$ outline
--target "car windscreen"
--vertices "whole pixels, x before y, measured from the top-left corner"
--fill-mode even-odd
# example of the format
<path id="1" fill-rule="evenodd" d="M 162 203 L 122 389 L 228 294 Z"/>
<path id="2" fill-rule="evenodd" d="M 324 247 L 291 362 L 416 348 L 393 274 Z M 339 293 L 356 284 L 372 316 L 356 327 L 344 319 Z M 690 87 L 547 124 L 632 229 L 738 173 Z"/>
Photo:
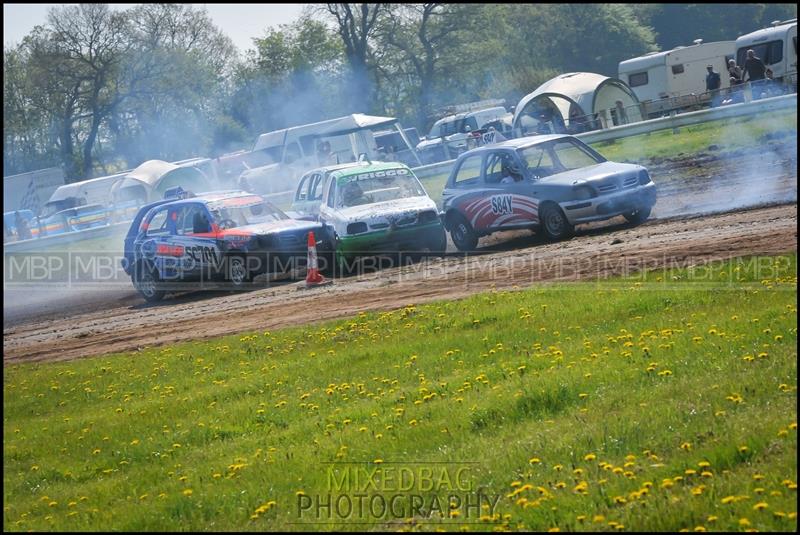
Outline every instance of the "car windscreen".
<path id="1" fill-rule="evenodd" d="M 523 148 L 518 151 L 527 168 L 531 172 L 534 179 L 562 172 L 586 167 L 606 161 L 580 142 L 569 137 L 538 144 Z"/>
<path id="2" fill-rule="evenodd" d="M 425 191 L 415 176 L 405 169 L 392 169 L 392 170 L 364 173 L 338 184 L 336 206 L 338 208 L 344 208 L 381 202 L 426 195 Z"/>
<path id="3" fill-rule="evenodd" d="M 250 197 L 248 202 L 243 202 L 237 199 L 221 202 L 209 207 L 211 214 L 217 223 L 228 220 L 232 221 L 234 225 L 227 224 L 225 228 L 230 228 L 262 223 L 272 222 L 289 219 L 286 214 L 263 199 L 255 201 Z"/>

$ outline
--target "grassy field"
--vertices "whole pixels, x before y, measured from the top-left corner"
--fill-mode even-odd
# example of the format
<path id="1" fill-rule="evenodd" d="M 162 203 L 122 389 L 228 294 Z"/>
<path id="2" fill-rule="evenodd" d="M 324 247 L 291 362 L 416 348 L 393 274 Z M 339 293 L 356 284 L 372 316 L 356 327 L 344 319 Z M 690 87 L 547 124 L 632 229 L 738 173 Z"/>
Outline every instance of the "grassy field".
<path id="1" fill-rule="evenodd" d="M 773 112 L 758 116 L 752 116 L 714 121 L 682 128 L 674 135 L 671 129 L 605 142 L 595 143 L 591 146 L 608 159 L 614 161 L 635 163 L 647 166 L 655 159 L 690 155 L 711 150 L 717 151 L 722 153 L 739 149 L 765 145 L 764 136 L 778 132 L 793 132 L 796 139 L 797 125 L 797 113 Z M 422 182 L 428 193 L 437 203 L 441 203 L 441 196 L 449 171 L 448 172 L 425 178 Z"/>
<path id="2" fill-rule="evenodd" d="M 618 281 L 551 285 L 512 292 L 489 292 L 459 301 L 416 306 L 303 328 L 255 333 L 65 363 L 8 366 L 4 374 L 4 530 L 202 530 L 341 529 L 404 528 L 468 530 L 796 530 L 797 468 L 797 362 L 796 255 L 786 257 L 736 260 L 706 268 L 655 273 Z M 351 500 L 363 490 L 370 499 L 399 497 L 392 512 L 324 508 L 325 496 Z M 403 507 L 411 494 L 425 501 L 423 508 Z M 404 472 L 413 483 L 399 486 L 392 478 Z M 441 498 L 442 515 L 432 504 Z"/>

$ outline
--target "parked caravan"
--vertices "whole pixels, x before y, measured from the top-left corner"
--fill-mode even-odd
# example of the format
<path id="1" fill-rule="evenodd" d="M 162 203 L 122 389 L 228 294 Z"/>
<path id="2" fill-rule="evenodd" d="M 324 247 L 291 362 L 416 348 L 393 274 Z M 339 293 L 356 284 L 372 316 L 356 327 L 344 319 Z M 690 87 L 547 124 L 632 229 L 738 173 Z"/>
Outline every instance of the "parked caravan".
<path id="1" fill-rule="evenodd" d="M 746 52 L 750 49 L 754 50 L 756 56 L 762 59 L 768 68 L 772 70 L 774 80 L 796 85 L 797 81 L 797 23 L 795 18 L 784 22 L 774 21 L 772 27 L 758 30 L 740 37 L 735 41 L 736 59 L 739 66 L 743 65 L 746 59 Z"/>
<path id="2" fill-rule="evenodd" d="M 733 58 L 734 50 L 734 41 L 725 41 L 704 43 L 699 38 L 692 46 L 680 46 L 668 51 L 656 52 L 620 62 L 618 69 L 618 78 L 626 82 L 641 102 L 653 101 L 692 94 L 700 94 L 706 92 L 705 80 L 707 72 L 707 65 L 713 65 L 715 71 L 721 74 L 721 88 L 728 88 L 730 84 L 727 74 L 727 61 Z"/>

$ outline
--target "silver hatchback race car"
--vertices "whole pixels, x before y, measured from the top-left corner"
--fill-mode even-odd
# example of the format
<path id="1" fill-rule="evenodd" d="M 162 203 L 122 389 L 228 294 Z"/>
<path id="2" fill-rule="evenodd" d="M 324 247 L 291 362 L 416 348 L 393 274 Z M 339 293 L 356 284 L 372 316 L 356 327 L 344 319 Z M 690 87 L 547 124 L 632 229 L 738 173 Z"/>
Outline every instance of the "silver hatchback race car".
<path id="1" fill-rule="evenodd" d="M 461 155 L 454 164 L 443 193 L 443 206 L 445 213 L 445 226 L 459 250 L 468 251 L 476 248 L 479 238 L 497 231 L 529 228 L 536 229 L 553 241 L 570 237 L 576 224 L 608 219 L 621 215 L 634 224 L 647 220 L 656 201 L 656 187 L 645 168 L 638 165 L 611 162 L 575 137 L 564 135 L 544 135 L 516 139 L 471 150 Z"/>

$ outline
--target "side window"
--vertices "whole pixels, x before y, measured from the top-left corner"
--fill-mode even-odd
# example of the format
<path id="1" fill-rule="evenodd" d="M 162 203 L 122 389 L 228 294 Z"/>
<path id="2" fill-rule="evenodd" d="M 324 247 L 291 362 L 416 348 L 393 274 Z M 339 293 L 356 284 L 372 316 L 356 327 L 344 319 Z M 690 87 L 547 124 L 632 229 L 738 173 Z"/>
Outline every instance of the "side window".
<path id="1" fill-rule="evenodd" d="M 309 184 L 308 200 L 315 201 L 319 201 L 322 199 L 323 187 L 323 183 L 322 179 L 323 175 L 319 173 L 315 173 L 309 180 L 310 186 Z"/>
<path id="2" fill-rule="evenodd" d="M 194 204 L 186 210 L 186 216 L 184 222 L 186 234 L 202 234 L 212 232 L 211 221 L 204 205 L 198 204 Z"/>
<path id="3" fill-rule="evenodd" d="M 195 214 L 197 214 L 199 210 L 197 205 L 188 205 L 182 212 L 182 216 L 178 220 L 179 223 L 177 233 L 180 235 L 186 235 L 195 233 L 194 226 Z"/>
<path id="4" fill-rule="evenodd" d="M 485 161 L 484 170 L 485 181 L 488 183 L 500 183 L 504 176 L 504 168 L 503 164 L 507 156 L 504 152 L 498 152 L 493 152 L 488 155 Z"/>
<path id="5" fill-rule="evenodd" d="M 780 40 L 769 43 L 769 47 L 765 63 L 772 65 L 781 62 L 783 59 L 783 41 Z"/>
<path id="6" fill-rule="evenodd" d="M 473 183 L 478 181 L 481 171 L 481 164 L 482 156 L 479 154 L 475 155 L 469 156 L 462 161 L 456 173 L 454 184 L 457 187 L 468 184 Z"/>
<path id="7" fill-rule="evenodd" d="M 149 220 L 146 234 L 148 237 L 155 236 L 165 236 L 169 234 L 167 226 L 167 219 L 168 209 L 164 208 L 156 212 Z"/>
<path id="8" fill-rule="evenodd" d="M 640 73 L 630 74 L 628 78 L 629 78 L 629 87 L 636 87 L 646 85 L 648 84 L 648 72 L 642 72 Z"/>
<path id="9" fill-rule="evenodd" d="M 307 174 L 301 178 L 300 184 L 297 190 L 295 200 L 299 201 L 308 200 L 308 195 L 309 187 L 313 179 L 313 174 Z"/>
<path id="10" fill-rule="evenodd" d="M 684 73 L 684 65 L 682 64 L 675 64 L 677 65 L 672 65 L 671 70 L 672 70 L 672 74 L 675 75 Z"/>
<path id="11" fill-rule="evenodd" d="M 336 192 L 336 179 L 331 177 L 330 181 L 330 185 L 328 194 L 327 205 L 332 208 L 334 207 L 335 198 Z"/>
<path id="12" fill-rule="evenodd" d="M 534 180 L 551 175 L 555 172 L 553 161 L 549 151 L 549 147 L 543 146 L 534 146 L 524 150 L 523 156 L 531 175 Z"/>

